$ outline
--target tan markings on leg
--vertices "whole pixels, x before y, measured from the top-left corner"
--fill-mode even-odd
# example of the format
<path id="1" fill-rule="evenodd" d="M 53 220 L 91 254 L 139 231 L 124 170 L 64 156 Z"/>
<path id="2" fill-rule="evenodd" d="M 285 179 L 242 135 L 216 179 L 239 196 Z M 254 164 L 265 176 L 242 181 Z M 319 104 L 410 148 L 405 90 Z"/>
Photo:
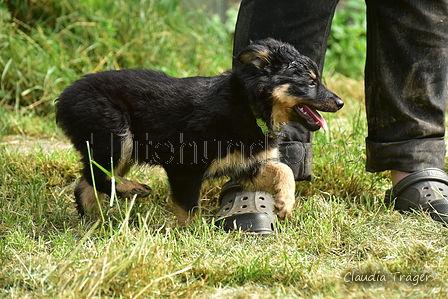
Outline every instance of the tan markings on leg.
<path id="1" fill-rule="evenodd" d="M 238 170 L 243 168 L 243 166 L 249 162 L 251 158 L 246 158 L 248 157 L 243 156 L 239 150 L 234 150 L 234 152 L 232 153 L 227 153 L 225 157 L 216 159 L 209 167 L 207 174 L 209 176 L 213 176 L 213 174 L 224 171 L 226 171 L 226 169 L 232 169 L 236 171 L 237 172 Z"/>
<path id="2" fill-rule="evenodd" d="M 119 175 L 123 176 L 128 172 L 130 167 L 133 150 L 133 140 L 132 135 L 129 129 L 128 129 L 120 136 L 122 137 L 121 146 L 121 156 L 119 161 L 115 168 L 115 172 Z"/>
<path id="3" fill-rule="evenodd" d="M 270 160 L 263 166 L 259 174 L 253 179 L 245 179 L 241 182 L 245 190 L 252 191 L 264 191 L 273 194 L 275 197 L 275 212 L 280 218 L 284 218 L 290 215 L 294 206 L 295 200 L 295 182 L 292 170 L 285 164 L 274 160 Z M 278 151 L 271 151 L 270 154 L 274 154 Z"/>
<path id="4" fill-rule="evenodd" d="M 138 197 L 145 197 L 149 195 L 151 190 L 147 185 L 142 184 L 128 180 L 124 179 L 123 176 L 127 174 L 131 167 L 136 161 L 132 162 L 133 144 L 132 132 L 128 129 L 126 129 L 123 134 L 119 135 L 122 137 L 121 148 L 121 155 L 120 159 L 114 169 L 114 176 L 120 180 L 120 183 L 116 182 L 116 190 L 117 194 L 121 197 L 128 198 L 132 198 L 135 194 Z M 107 179 L 110 180 L 109 176 Z"/>
<path id="5" fill-rule="evenodd" d="M 235 150 L 231 153 L 228 153 L 225 157 L 215 160 L 209 167 L 207 171 L 206 176 L 212 176 L 217 173 L 228 172 L 230 169 L 234 175 L 244 171 L 247 166 L 260 161 L 260 160 L 265 161 L 274 157 L 276 157 L 277 150 L 268 150 L 260 152 L 256 155 L 249 156 L 242 155 L 239 150 Z"/>
<path id="6" fill-rule="evenodd" d="M 266 161 L 266 164 L 263 165 L 259 175 L 254 178 L 244 178 L 241 183 L 246 191 L 263 191 L 275 195 L 275 206 L 276 212 L 280 218 L 285 218 L 291 214 L 295 201 L 295 182 L 292 170 L 285 164 L 279 162 L 279 158 L 278 149 L 271 150 L 262 152 L 249 158 L 241 156 L 240 151 L 235 151 L 225 157 L 214 162 L 210 167 L 208 171 L 209 175 L 232 167 L 234 173 L 240 169 L 243 170 L 249 164 L 261 161 Z"/>
<path id="7" fill-rule="evenodd" d="M 75 187 L 79 195 L 78 204 L 81 204 L 86 214 L 90 214 L 94 215 L 99 211 L 98 207 L 98 203 L 95 194 L 94 188 L 83 179 Z M 102 193 L 97 192 L 98 199 L 100 204 L 102 204 L 106 195 Z"/>
<path id="8" fill-rule="evenodd" d="M 175 219 L 178 225 L 183 226 L 188 226 L 193 220 L 196 216 L 197 213 L 185 211 L 184 209 L 174 203 L 172 203 L 172 205 L 171 209 L 175 216 Z"/>

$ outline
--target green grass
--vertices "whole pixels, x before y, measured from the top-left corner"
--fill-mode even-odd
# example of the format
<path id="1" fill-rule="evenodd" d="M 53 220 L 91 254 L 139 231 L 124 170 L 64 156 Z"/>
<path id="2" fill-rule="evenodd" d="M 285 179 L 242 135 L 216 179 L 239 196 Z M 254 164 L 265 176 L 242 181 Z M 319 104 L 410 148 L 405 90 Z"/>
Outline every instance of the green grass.
<path id="1" fill-rule="evenodd" d="M 131 179 L 149 184 L 155 190 L 148 198 L 135 201 L 116 201 L 113 207 L 104 206 L 105 221 L 100 223 L 78 218 L 73 200 L 73 188 L 79 176 L 79 158 L 55 124 L 52 101 L 64 87 L 83 73 L 96 70 L 137 66 L 164 69 L 175 75 L 211 75 L 230 67 L 231 40 L 224 26 L 217 21 L 210 23 L 201 12 L 182 13 L 174 1 L 117 1 L 107 10 L 102 8 L 101 1 L 32 1 L 34 14 L 28 14 L 24 2 L 10 0 L 18 6 L 15 18 L 7 18 L 5 9 L 0 9 L 3 22 L 0 31 L 0 64 L 2 68 L 0 122 L 0 298 L 335 298 L 443 298 L 447 296 L 448 282 L 447 229 L 433 223 L 427 215 L 417 214 L 402 215 L 384 206 L 382 199 L 389 184 L 387 173 L 371 174 L 364 171 L 366 124 L 364 113 L 362 83 L 335 73 L 327 73 L 326 83 L 345 100 L 346 106 L 338 114 L 324 114 L 330 128 L 328 132 L 318 131 L 314 139 L 314 182 L 297 183 L 297 205 L 291 218 L 277 224 L 278 234 L 262 238 L 224 232 L 213 225 L 220 189 L 225 179 L 206 182 L 202 190 L 202 214 L 188 228 L 176 227 L 168 205 L 169 191 L 165 174 L 158 168 L 137 167 L 129 174 Z M 117 22 L 124 26 L 130 17 L 110 18 L 140 2 L 146 5 L 143 10 L 134 12 L 131 17 L 146 20 L 128 28 L 127 35 L 114 29 Z M 55 14 L 37 13 L 49 3 L 54 6 Z M 362 278 L 371 278 L 372 282 L 356 282 Z M 144 31 L 152 27 L 156 32 Z"/>
<path id="2" fill-rule="evenodd" d="M 362 102 L 352 97 L 363 89 L 360 82 L 342 78 L 335 78 L 328 83 L 346 99 L 347 105 L 339 115 L 325 115 L 331 129 L 327 132 L 317 132 L 315 136 L 314 183 L 297 183 L 297 206 L 291 219 L 277 224 L 279 232 L 274 236 L 260 238 L 225 233 L 214 227 L 213 213 L 217 210 L 217 198 L 224 179 L 204 184 L 202 199 L 202 215 L 188 228 L 176 227 L 168 207 L 168 187 L 164 173 L 157 168 L 138 167 L 131 173 L 130 178 L 149 184 L 155 191 L 149 198 L 127 203 L 120 201 L 111 208 L 104 206 L 105 222 L 97 223 L 80 220 L 76 213 L 72 194 L 75 180 L 79 177 L 78 155 L 72 150 L 57 146 L 66 142 L 57 129 L 52 130 L 53 121 L 47 118 L 22 116 L 13 112 L 1 112 L 2 123 L 9 123 L 8 133 L 2 140 L 0 179 L 0 297 L 25 298 L 29 296 L 43 298 L 137 298 L 163 297 L 168 298 L 254 298 L 296 298 L 305 297 L 328 298 L 403 298 L 446 297 L 447 278 L 446 229 L 436 225 L 425 214 L 402 215 L 383 206 L 382 197 L 388 185 L 386 174 L 369 174 L 364 171 L 363 140 L 366 131 Z M 357 277 L 367 277 L 375 273 L 377 282 L 365 283 L 349 282 Z M 24 119 L 35 119 L 34 135 L 23 135 L 32 125 Z M 51 148 L 38 145 L 44 140 L 53 140 Z M 405 281 L 407 277 L 430 281 Z M 347 87 L 354 89 L 349 94 Z"/>
<path id="3" fill-rule="evenodd" d="M 364 67 L 366 55 L 366 6 L 364 1 L 354 0 L 341 1 L 332 23 L 332 25 L 327 47 L 325 70 L 337 72 L 353 78 L 362 79 L 364 74 Z"/>
<path id="4" fill-rule="evenodd" d="M 230 68 L 231 38 L 227 28 L 215 17 L 210 20 L 207 15 L 199 11 L 189 11 L 181 8 L 178 0 L 103 1 L 87 0 L 49 1 L 51 0 L 25 2 L 20 0 L 11 0 L 9 13 L 5 1 L 0 1 L 0 73 L 1 77 L 0 96 L 0 104 L 18 110 L 36 111 L 40 114 L 53 113 L 53 103 L 63 88 L 84 74 L 110 69 L 131 68 L 151 68 L 165 71 L 171 75 L 184 76 L 201 74 L 212 75 Z"/>
<path id="5" fill-rule="evenodd" d="M 446 229 L 436 225 L 425 215 L 402 215 L 384 207 L 381 198 L 387 184 L 385 176 L 368 174 L 363 171 L 363 159 L 353 160 L 365 131 L 362 120 L 347 119 L 342 112 L 340 117 L 327 115 L 330 126 L 329 133 L 317 132 L 315 140 L 315 165 L 316 179 L 314 183 L 298 183 L 297 198 L 298 204 L 291 219 L 277 224 L 278 234 L 264 238 L 248 237 L 237 233 L 227 234 L 214 227 L 213 213 L 217 210 L 217 199 L 222 181 L 213 181 L 205 184 L 202 197 L 203 213 L 189 228 L 176 227 L 167 206 L 168 193 L 165 175 L 157 168 L 136 168 L 131 174 L 132 178 L 149 184 L 155 191 L 149 198 L 130 203 L 120 202 L 112 208 L 105 206 L 105 223 L 94 223 L 80 220 L 75 211 L 72 193 L 79 166 L 77 154 L 72 150 L 24 145 L 13 143 L 3 144 L 0 154 L 0 194 L 2 203 L 0 209 L 0 297 L 25 298 L 29 296 L 43 298 L 137 298 L 159 297 L 216 298 L 287 298 L 312 297 L 323 298 L 396 297 L 444 297 L 447 278 Z M 376 275 L 378 280 L 384 275 L 386 282 L 361 283 L 349 282 L 351 275 Z M 430 280 L 428 282 L 398 281 L 402 274 Z M 322 145 L 328 143 L 337 148 L 341 155 L 329 155 Z M 354 99 L 348 99 L 349 110 L 362 110 Z M 39 140 L 56 137 L 52 135 L 41 135 Z M 348 142 L 339 141 L 348 136 Z M 357 134 L 349 136 L 354 129 Z"/>

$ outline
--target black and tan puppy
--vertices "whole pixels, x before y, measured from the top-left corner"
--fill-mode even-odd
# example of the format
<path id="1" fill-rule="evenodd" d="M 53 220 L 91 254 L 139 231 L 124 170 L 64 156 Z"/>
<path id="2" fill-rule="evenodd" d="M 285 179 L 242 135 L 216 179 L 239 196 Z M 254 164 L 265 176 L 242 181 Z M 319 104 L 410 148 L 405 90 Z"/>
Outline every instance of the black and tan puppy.
<path id="1" fill-rule="evenodd" d="M 117 194 L 122 197 L 147 196 L 150 192 L 150 187 L 122 178 L 134 163 L 143 163 L 162 166 L 166 171 L 172 191 L 172 199 L 176 207 L 175 215 L 180 223 L 185 223 L 190 213 L 197 209 L 201 185 L 205 178 L 223 175 L 240 178 L 245 190 L 261 190 L 275 195 L 275 211 L 281 219 L 291 213 L 295 199 L 295 184 L 292 171 L 278 160 L 277 148 L 283 122 L 297 122 L 313 132 L 325 126 L 325 122 L 316 110 L 335 112 L 343 106 L 341 99 L 323 85 L 316 63 L 301 54 L 291 45 L 271 39 L 266 39 L 252 43 L 237 56 L 242 66 L 213 77 L 174 78 L 158 71 L 138 70 L 107 71 L 88 75 L 77 81 L 63 92 L 57 102 L 57 122 L 81 154 L 84 165 L 83 177 L 74 190 L 78 209 L 81 214 L 92 212 L 98 207 L 94 194 L 87 144 L 90 148 L 92 159 L 111 172 L 111 167 L 121 182 L 116 184 Z M 111 178 L 94 165 L 94 177 L 97 190 L 103 195 L 111 193 Z"/>

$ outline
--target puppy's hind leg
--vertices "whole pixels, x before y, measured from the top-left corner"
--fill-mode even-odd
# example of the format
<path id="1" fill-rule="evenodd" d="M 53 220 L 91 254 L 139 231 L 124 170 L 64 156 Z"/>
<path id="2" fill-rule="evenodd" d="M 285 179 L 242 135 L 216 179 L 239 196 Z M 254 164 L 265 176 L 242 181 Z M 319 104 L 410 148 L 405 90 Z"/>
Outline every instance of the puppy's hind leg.
<path id="1" fill-rule="evenodd" d="M 95 214 L 98 210 L 98 206 L 104 201 L 105 194 L 97 192 L 95 195 L 95 191 L 92 185 L 87 182 L 83 177 L 75 188 L 74 193 L 78 211 L 81 216 L 88 214 Z"/>
<path id="2" fill-rule="evenodd" d="M 110 192 L 111 188 L 110 178 L 101 170 L 93 164 L 90 164 L 88 160 L 84 159 L 83 177 L 76 186 L 74 192 L 78 211 L 81 216 L 88 215 L 97 216 L 99 209 L 105 198 Z M 94 159 L 98 164 L 107 169 L 108 166 L 105 160 L 99 159 Z"/>
<path id="3" fill-rule="evenodd" d="M 118 178 L 120 182 L 116 184 L 116 191 L 118 196 L 124 198 L 130 198 L 136 195 L 139 197 L 145 197 L 149 195 L 152 189 L 147 185 L 125 179 L 123 178 L 129 171 L 132 165 L 138 161 L 132 161 L 133 147 L 133 142 L 132 135 L 129 130 L 123 134 L 123 138 L 121 144 L 121 156 L 114 170 L 114 175 Z"/>
<path id="4" fill-rule="evenodd" d="M 96 214 L 96 213 L 106 194 L 110 194 L 111 190 L 111 179 L 101 168 L 111 172 L 112 165 L 111 161 L 117 161 L 118 163 L 121 154 L 120 137 L 109 132 L 106 131 L 102 132 L 93 132 L 88 145 L 90 148 L 88 151 L 86 144 L 76 144 L 82 156 L 82 161 L 84 165 L 83 173 L 83 177 L 77 185 L 75 189 L 75 196 L 78 210 L 81 215 L 88 214 Z M 95 195 L 94 185 L 97 192 Z M 96 161 L 93 164 L 91 160 Z M 96 164 L 102 167 L 100 168 Z"/>

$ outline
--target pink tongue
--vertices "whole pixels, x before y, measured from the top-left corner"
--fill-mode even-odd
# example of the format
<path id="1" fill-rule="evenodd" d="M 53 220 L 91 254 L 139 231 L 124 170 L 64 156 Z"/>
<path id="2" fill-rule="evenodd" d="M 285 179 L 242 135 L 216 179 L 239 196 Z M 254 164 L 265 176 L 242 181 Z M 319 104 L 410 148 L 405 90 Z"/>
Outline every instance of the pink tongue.
<path id="1" fill-rule="evenodd" d="M 305 113 L 306 112 L 309 116 L 313 118 L 319 126 L 325 130 L 328 130 L 328 127 L 326 122 L 324 118 L 314 109 L 305 105 L 300 105 L 300 109 L 301 107 Z"/>

